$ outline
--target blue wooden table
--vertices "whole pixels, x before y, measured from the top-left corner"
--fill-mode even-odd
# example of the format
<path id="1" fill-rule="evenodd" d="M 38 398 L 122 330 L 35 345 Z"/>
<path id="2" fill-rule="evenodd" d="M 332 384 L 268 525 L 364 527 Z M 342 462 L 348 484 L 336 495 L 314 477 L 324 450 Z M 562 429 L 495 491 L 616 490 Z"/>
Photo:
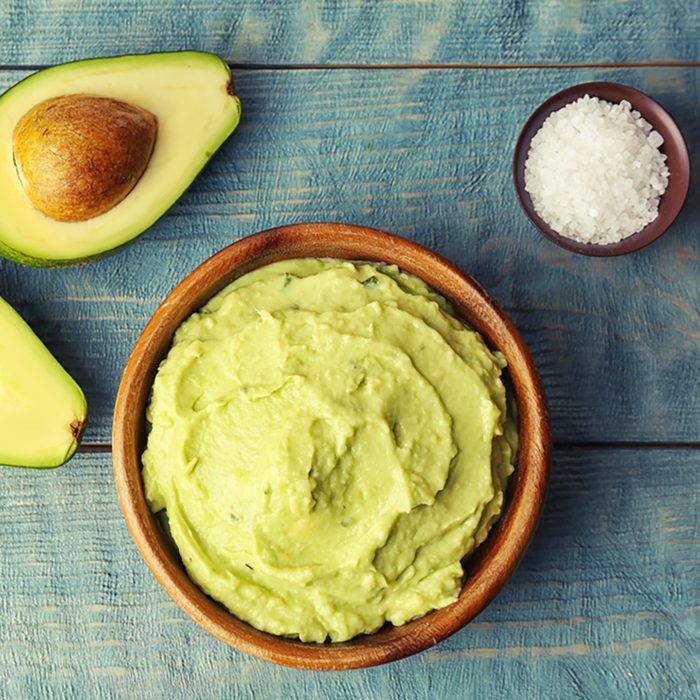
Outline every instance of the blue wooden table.
<path id="1" fill-rule="evenodd" d="M 0 261 L 0 294 L 14 304 L 86 391 L 92 416 L 84 444 L 72 462 L 57 471 L 0 469 L 0 698 L 608 698 L 696 698 L 700 696 L 700 574 L 698 493 L 700 485 L 700 197 L 695 186 L 675 227 L 650 248 L 620 259 L 591 259 L 564 252 L 538 236 L 518 209 L 508 171 L 514 140 L 526 117 L 547 95 L 586 80 L 618 80 L 650 93 L 668 108 L 685 134 L 700 182 L 700 13 L 696 0 L 580 2 L 545 0 L 256 2 L 19 0 L 0 4 L 0 91 L 40 67 L 83 57 L 188 48 L 213 51 L 231 62 L 245 114 L 238 130 L 171 212 L 131 247 L 99 263 L 66 270 L 31 270 Z M 206 634 L 170 601 L 141 560 L 122 520 L 113 486 L 110 453 L 111 412 L 120 374 L 138 333 L 167 292 L 197 264 L 232 241 L 270 226 L 310 220 L 337 220 L 388 229 L 431 246 L 476 277 L 517 322 L 540 368 L 550 401 L 555 450 L 548 501 L 539 530 L 520 568 L 493 604 L 463 631 L 416 657 L 375 669 L 323 674 L 280 668 L 239 653 Z"/>

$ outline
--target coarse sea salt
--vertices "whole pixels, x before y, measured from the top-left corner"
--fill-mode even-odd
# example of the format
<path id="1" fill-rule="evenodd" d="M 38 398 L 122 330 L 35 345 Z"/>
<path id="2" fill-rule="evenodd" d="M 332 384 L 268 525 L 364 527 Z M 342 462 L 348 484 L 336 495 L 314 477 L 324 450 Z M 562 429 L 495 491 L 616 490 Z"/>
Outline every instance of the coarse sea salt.
<path id="1" fill-rule="evenodd" d="M 669 171 L 666 164 L 666 156 L 659 151 L 664 139 L 626 100 L 616 104 L 587 95 L 551 114 L 533 138 L 525 164 L 524 181 L 536 212 L 553 229 L 561 235 L 579 242 L 601 245 L 615 243 L 639 231 L 657 217 L 659 201 L 668 186 Z"/>

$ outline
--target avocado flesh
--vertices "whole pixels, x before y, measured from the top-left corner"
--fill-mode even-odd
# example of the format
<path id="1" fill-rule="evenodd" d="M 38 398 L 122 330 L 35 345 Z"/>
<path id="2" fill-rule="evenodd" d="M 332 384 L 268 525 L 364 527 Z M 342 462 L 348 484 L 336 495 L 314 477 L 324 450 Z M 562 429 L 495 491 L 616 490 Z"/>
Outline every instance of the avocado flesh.
<path id="1" fill-rule="evenodd" d="M 4 300 L 0 299 L 0 464 L 5 465 L 43 468 L 59 466 L 69 460 L 76 450 L 87 418 L 87 404 L 82 391 L 26 323 Z"/>
<path id="2" fill-rule="evenodd" d="M 0 99 L 0 189 L 3 195 L 0 210 L 0 254 L 16 262 L 37 267 L 74 264 L 99 258 L 134 239 L 164 214 L 188 187 L 205 164 L 237 126 L 240 118 L 240 102 L 233 93 L 229 66 L 215 55 L 198 52 L 176 52 L 93 59 L 60 65 L 35 73 L 8 90 Z M 19 119 L 38 103 L 57 96 L 80 93 L 107 97 L 138 106 L 154 114 L 158 121 L 158 134 L 151 158 L 143 175 L 125 199 L 105 213 L 85 221 L 63 222 L 51 219 L 35 209 L 18 176 L 13 158 L 12 132 Z"/>

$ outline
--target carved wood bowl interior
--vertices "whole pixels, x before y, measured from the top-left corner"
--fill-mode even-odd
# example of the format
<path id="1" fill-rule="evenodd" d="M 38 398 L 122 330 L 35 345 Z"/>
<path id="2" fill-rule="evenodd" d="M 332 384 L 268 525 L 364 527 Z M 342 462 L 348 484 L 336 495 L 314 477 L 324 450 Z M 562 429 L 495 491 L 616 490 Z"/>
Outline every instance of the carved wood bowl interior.
<path id="1" fill-rule="evenodd" d="M 115 482 L 124 517 L 137 546 L 158 581 L 184 612 L 216 637 L 245 652 L 276 663 L 307 669 L 336 670 L 370 666 L 397 660 L 430 647 L 464 626 L 492 600 L 513 572 L 536 528 L 547 485 L 550 445 L 548 414 L 540 380 L 523 340 L 511 321 L 476 282 L 440 255 L 408 240 L 368 228 L 338 224 L 296 224 L 246 237 L 211 257 L 181 282 L 165 300 L 142 332 L 126 365 L 116 401 L 113 429 L 113 454 Z M 230 282 L 253 269 L 285 258 L 326 257 L 393 263 L 419 277 L 452 302 L 457 313 L 484 336 L 489 346 L 502 352 L 508 360 L 508 381 L 518 405 L 520 444 L 515 472 L 510 478 L 504 511 L 485 542 L 465 560 L 465 580 L 457 602 L 400 626 L 385 625 L 380 631 L 342 643 L 305 643 L 264 633 L 241 621 L 200 590 L 187 575 L 177 553 L 146 503 L 141 475 L 141 459 L 147 431 L 145 412 L 157 367 L 168 351 L 175 331 L 182 322 Z"/>

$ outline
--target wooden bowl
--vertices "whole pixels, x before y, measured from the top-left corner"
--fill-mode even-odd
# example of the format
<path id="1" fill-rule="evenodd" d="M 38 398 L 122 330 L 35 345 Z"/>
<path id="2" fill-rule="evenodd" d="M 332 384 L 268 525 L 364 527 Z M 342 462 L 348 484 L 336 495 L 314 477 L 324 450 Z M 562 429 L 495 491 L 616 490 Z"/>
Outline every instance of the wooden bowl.
<path id="1" fill-rule="evenodd" d="M 113 428 L 113 455 L 116 486 L 124 517 L 141 554 L 164 589 L 189 616 L 215 636 L 241 650 L 273 662 L 308 669 L 346 669 L 381 664 L 421 651 L 460 629 L 490 602 L 514 570 L 536 527 L 546 489 L 550 448 L 548 415 L 540 381 L 528 351 L 512 322 L 477 283 L 442 257 L 411 241 L 371 229 L 339 224 L 301 224 L 271 230 L 242 239 L 207 260 L 174 289 L 148 323 L 128 360 L 117 396 Z M 158 365 L 168 352 L 175 330 L 185 319 L 230 282 L 253 269 L 285 258 L 328 257 L 393 263 L 421 278 L 451 301 L 460 315 L 484 336 L 490 346 L 506 354 L 510 381 L 518 404 L 520 443 L 517 467 L 509 482 L 504 512 L 484 544 L 465 560 L 465 583 L 457 602 L 398 627 L 387 625 L 378 632 L 343 643 L 305 643 L 264 633 L 241 621 L 201 591 L 188 576 L 178 556 L 146 503 L 141 475 L 141 459 L 146 437 L 145 409 Z"/>
<path id="2" fill-rule="evenodd" d="M 590 82 L 573 86 L 555 94 L 538 107 L 525 124 L 517 140 L 513 160 L 513 176 L 516 193 L 521 206 L 533 225 L 547 238 L 561 247 L 570 251 L 591 256 L 615 256 L 633 252 L 647 246 L 662 235 L 672 224 L 682 209 L 689 189 L 690 177 L 690 159 L 687 146 L 680 130 L 672 118 L 660 104 L 644 93 L 628 86 L 609 82 Z M 581 243 L 561 235 L 548 225 L 536 212 L 529 194 L 525 189 L 524 176 L 525 165 L 532 140 L 550 114 L 588 94 L 616 104 L 626 99 L 664 139 L 664 143 L 659 149 L 666 154 L 669 179 L 667 190 L 661 198 L 657 217 L 642 230 L 616 243 L 604 245 Z"/>

